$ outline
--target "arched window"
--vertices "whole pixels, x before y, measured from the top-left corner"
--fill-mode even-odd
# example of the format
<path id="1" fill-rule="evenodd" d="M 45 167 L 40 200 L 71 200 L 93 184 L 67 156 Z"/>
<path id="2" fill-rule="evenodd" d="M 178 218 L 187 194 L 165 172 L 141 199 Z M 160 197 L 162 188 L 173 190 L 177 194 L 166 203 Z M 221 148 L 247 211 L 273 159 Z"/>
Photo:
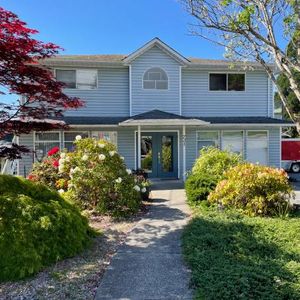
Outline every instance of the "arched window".
<path id="1" fill-rule="evenodd" d="M 162 69 L 158 67 L 153 67 L 155 68 L 151 68 L 146 71 L 143 78 L 143 88 L 146 89 L 168 89 L 168 77 L 165 71 Z"/>

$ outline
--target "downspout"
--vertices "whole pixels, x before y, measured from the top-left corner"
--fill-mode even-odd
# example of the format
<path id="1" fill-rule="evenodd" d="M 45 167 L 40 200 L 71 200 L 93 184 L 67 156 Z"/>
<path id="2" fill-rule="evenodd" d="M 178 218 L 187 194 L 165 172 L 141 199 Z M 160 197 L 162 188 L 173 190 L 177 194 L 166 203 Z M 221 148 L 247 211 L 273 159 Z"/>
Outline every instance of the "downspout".
<path id="1" fill-rule="evenodd" d="M 182 137 L 183 149 L 183 181 L 187 180 L 186 179 L 186 127 L 187 126 L 183 125 L 183 133 Z"/>

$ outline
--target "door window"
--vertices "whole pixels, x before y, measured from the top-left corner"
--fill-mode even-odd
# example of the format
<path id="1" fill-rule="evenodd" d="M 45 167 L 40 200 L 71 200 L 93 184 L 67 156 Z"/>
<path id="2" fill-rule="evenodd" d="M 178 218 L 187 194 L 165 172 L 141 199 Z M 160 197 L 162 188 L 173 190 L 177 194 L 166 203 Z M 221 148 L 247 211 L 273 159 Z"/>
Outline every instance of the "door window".
<path id="1" fill-rule="evenodd" d="M 173 136 L 162 136 L 161 141 L 161 165 L 162 171 L 166 173 L 173 172 Z"/>

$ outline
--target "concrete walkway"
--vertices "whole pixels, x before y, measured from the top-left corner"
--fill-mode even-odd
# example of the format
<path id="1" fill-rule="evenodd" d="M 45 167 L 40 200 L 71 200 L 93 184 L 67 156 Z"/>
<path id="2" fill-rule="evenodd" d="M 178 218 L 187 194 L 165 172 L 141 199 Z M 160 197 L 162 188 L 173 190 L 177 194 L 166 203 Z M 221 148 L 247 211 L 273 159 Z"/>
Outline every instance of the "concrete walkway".
<path id="1" fill-rule="evenodd" d="M 153 205 L 147 215 L 139 222 L 128 236 L 125 244 L 120 247 L 117 253 L 113 258 L 110 266 L 106 272 L 96 294 L 96 299 L 127 299 L 134 300 L 179 299 L 192 299 L 192 291 L 188 288 L 189 280 L 189 273 L 182 260 L 180 239 L 183 227 L 187 222 L 189 211 L 185 201 L 185 196 L 182 184 L 177 181 L 159 181 L 154 184 L 152 193 Z"/>

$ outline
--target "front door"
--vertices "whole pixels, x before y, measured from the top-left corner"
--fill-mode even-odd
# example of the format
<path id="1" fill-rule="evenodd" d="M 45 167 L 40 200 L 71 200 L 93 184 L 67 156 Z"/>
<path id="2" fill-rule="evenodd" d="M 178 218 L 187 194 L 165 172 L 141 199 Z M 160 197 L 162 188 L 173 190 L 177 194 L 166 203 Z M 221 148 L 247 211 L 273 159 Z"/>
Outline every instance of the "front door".
<path id="1" fill-rule="evenodd" d="M 155 177 L 158 178 L 178 178 L 178 158 L 177 133 L 171 132 L 142 132 L 141 137 L 141 167 L 148 173 L 151 178 Z"/>

